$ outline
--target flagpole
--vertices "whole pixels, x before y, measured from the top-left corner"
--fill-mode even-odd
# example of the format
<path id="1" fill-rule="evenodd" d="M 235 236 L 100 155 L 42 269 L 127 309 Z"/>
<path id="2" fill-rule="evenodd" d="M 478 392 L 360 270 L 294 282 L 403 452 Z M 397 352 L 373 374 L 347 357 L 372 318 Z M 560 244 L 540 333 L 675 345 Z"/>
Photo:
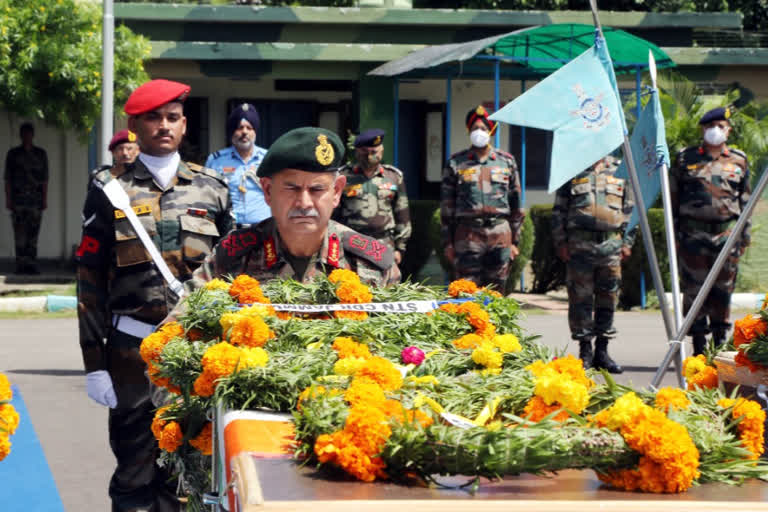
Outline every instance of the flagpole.
<path id="1" fill-rule="evenodd" d="M 629 138 L 625 129 L 624 131 L 623 149 L 635 202 L 635 208 L 639 209 L 639 218 L 645 250 L 649 260 L 649 264 L 661 310 L 668 341 L 673 338 L 673 328 L 669 316 L 665 294 L 651 232 L 639 182 L 636 171 Z M 597 12 L 596 0 L 590 0 L 594 23 L 602 40 L 605 41 Z M 622 104 L 619 100 L 619 109 Z"/>
<path id="2" fill-rule="evenodd" d="M 679 334 L 683 319 L 679 280 L 679 274 L 677 257 L 676 242 L 669 184 L 669 174 L 666 162 L 662 161 L 660 170 L 662 199 L 670 274 L 675 332 Z M 677 345 L 675 356 L 675 363 L 677 370 L 678 385 L 685 390 L 686 384 L 682 369 L 682 364 L 686 356 L 685 345 L 680 343 L 670 345 L 670 351 Z M 658 95 L 657 80 L 657 70 L 653 52 L 649 48 L 649 72 L 654 93 Z"/>

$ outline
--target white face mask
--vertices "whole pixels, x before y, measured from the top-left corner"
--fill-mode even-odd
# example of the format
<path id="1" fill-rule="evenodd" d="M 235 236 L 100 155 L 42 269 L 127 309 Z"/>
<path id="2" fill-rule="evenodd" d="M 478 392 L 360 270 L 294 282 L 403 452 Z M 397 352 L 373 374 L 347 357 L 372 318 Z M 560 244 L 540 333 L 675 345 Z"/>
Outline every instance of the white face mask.
<path id="1" fill-rule="evenodd" d="M 726 141 L 727 137 L 725 132 L 722 128 L 718 126 L 714 126 L 709 128 L 705 130 L 704 137 L 704 141 L 708 144 L 712 146 L 718 146 L 722 144 Z"/>
<path id="2" fill-rule="evenodd" d="M 476 129 L 470 133 L 470 139 L 472 146 L 479 148 L 483 148 L 487 146 L 489 142 L 490 138 L 489 132 L 482 129 Z"/>

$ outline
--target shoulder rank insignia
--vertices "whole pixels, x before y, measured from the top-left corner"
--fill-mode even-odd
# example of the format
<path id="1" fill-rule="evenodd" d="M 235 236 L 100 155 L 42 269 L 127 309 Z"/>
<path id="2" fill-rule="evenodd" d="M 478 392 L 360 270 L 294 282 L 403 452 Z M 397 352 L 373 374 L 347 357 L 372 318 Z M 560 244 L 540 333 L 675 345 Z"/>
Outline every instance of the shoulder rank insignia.
<path id="1" fill-rule="evenodd" d="M 332 266 L 337 268 L 339 267 L 340 247 L 340 243 L 337 233 L 332 233 L 329 237 L 328 244 L 327 263 Z"/>
<path id="2" fill-rule="evenodd" d="M 151 205 L 139 205 L 137 206 L 133 206 L 132 209 L 136 215 L 141 215 L 151 213 Z M 115 219 L 121 219 L 126 217 L 125 213 L 121 210 L 115 210 L 114 215 Z"/>
<path id="3" fill-rule="evenodd" d="M 380 269 L 385 270 L 391 267 L 394 261 L 392 252 L 388 246 L 380 241 L 360 234 L 355 232 L 349 232 L 344 234 L 343 241 L 345 251 L 349 252 L 371 263 Z"/>
<path id="4" fill-rule="evenodd" d="M 264 242 L 264 247 L 265 263 L 268 269 L 275 265 L 277 261 L 277 256 L 275 244 L 273 236 L 269 236 Z"/>
<path id="5" fill-rule="evenodd" d="M 236 257 L 241 252 L 249 247 L 257 244 L 260 236 L 248 229 L 246 230 L 238 230 L 234 231 L 221 241 L 221 245 L 227 252 L 227 256 L 232 257 Z"/>

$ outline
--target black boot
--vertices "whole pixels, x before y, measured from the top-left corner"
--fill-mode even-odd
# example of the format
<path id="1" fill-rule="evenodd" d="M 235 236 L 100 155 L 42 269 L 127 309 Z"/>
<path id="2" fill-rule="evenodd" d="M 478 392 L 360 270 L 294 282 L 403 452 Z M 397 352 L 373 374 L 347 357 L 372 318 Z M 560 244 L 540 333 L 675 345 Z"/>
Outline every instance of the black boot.
<path id="1" fill-rule="evenodd" d="M 597 369 L 604 369 L 613 374 L 619 374 L 623 373 L 623 368 L 610 358 L 607 351 L 608 339 L 600 336 L 596 338 L 595 347 L 595 351 L 593 361 L 593 367 Z"/>
<path id="2" fill-rule="evenodd" d="M 589 369 L 593 367 L 593 352 L 591 339 L 579 339 L 579 358 L 582 360 L 584 369 Z"/>
<path id="3" fill-rule="evenodd" d="M 705 335 L 701 334 L 693 335 L 692 341 L 693 345 L 693 356 L 699 355 L 704 353 L 706 346 L 706 339 Z"/>

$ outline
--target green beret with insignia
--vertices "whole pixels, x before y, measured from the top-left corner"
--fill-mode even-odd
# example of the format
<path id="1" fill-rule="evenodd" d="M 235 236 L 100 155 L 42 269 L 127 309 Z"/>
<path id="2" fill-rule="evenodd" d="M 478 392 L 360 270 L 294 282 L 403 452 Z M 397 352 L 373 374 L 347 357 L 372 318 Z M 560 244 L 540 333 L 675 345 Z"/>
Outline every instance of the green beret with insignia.
<path id="1" fill-rule="evenodd" d="M 341 140 L 335 133 L 321 128 L 311 127 L 303 127 L 289 131 L 278 138 L 271 146 L 258 168 L 257 177 L 270 177 L 283 169 L 295 169 L 310 172 L 327 172 L 336 170 L 342 165 L 345 149 Z"/>

